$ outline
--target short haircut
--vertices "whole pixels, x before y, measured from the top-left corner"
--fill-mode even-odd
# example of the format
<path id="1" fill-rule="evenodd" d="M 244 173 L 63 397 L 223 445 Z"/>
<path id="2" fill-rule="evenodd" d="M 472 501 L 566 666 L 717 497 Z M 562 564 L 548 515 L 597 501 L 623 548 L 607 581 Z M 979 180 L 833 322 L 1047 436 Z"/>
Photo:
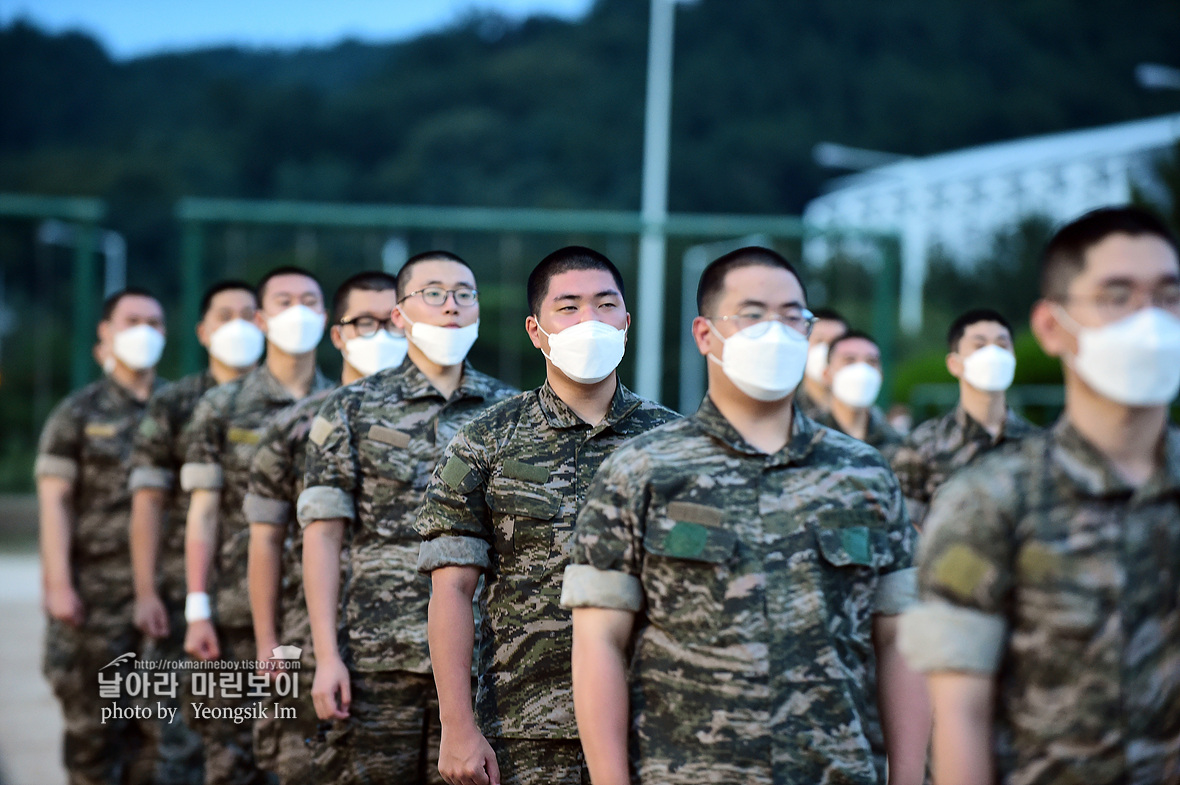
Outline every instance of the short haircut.
<path id="1" fill-rule="evenodd" d="M 834 356 L 837 346 L 841 343 L 849 340 L 858 339 L 865 340 L 873 344 L 879 350 L 880 346 L 876 339 L 867 333 L 859 330 L 852 330 L 850 329 L 835 339 L 829 344 L 828 351 L 829 360 Z"/>
<path id="2" fill-rule="evenodd" d="M 257 295 L 253 286 L 244 281 L 238 280 L 223 280 L 215 283 L 206 290 L 202 298 L 200 305 L 200 314 L 202 319 L 206 316 L 212 304 L 213 299 L 219 294 L 226 291 L 235 291 L 240 290 L 249 293 L 255 300 L 257 305 Z"/>
<path id="3" fill-rule="evenodd" d="M 271 270 L 264 275 L 259 282 L 256 289 L 256 297 L 260 306 L 265 295 L 265 291 L 268 284 L 273 278 L 286 275 L 299 275 L 310 279 L 315 282 L 320 289 L 322 295 L 322 285 L 318 277 L 304 268 L 291 265 L 284 265 Z"/>
<path id="4" fill-rule="evenodd" d="M 348 278 L 338 287 L 333 298 L 332 313 L 333 322 L 339 322 L 347 311 L 349 306 L 349 297 L 353 291 L 371 291 L 375 292 L 397 290 L 397 281 L 394 276 L 384 272 L 376 271 L 364 271 Z"/>
<path id="5" fill-rule="evenodd" d="M 399 301 L 409 294 L 407 290 L 411 272 L 414 267 L 420 263 L 430 261 L 444 261 L 457 263 L 467 268 L 474 276 L 474 272 L 468 263 L 454 253 L 441 250 L 431 250 L 411 256 L 403 265 L 396 276 L 396 285 Z"/>
<path id="6" fill-rule="evenodd" d="M 145 288 L 131 286 L 124 288 L 109 295 L 103 302 L 101 310 L 100 322 L 109 321 L 112 317 L 115 310 L 123 298 L 131 296 L 137 296 L 149 298 L 159 302 L 158 298 L 151 292 Z"/>
<path id="7" fill-rule="evenodd" d="M 836 309 L 825 307 L 810 309 L 817 320 L 835 321 L 841 323 L 847 328 L 849 322 Z"/>
<path id="8" fill-rule="evenodd" d="M 702 273 L 697 290 L 697 302 L 698 314 L 704 316 L 714 305 L 724 286 L 725 277 L 733 270 L 751 266 L 762 266 L 786 270 L 797 279 L 806 302 L 806 287 L 796 268 L 781 255 L 771 249 L 758 246 L 747 246 L 728 253 L 712 261 Z"/>
<path id="9" fill-rule="evenodd" d="M 1165 242 L 1176 252 L 1178 248 L 1176 237 L 1162 220 L 1149 210 L 1135 206 L 1102 207 L 1089 212 L 1060 228 L 1050 240 L 1041 258 L 1040 283 L 1042 297 L 1053 300 L 1064 300 L 1071 282 L 1084 268 L 1086 252 L 1113 234 L 1126 234 L 1134 237 L 1146 235 L 1157 237 Z"/>
<path id="10" fill-rule="evenodd" d="M 955 352 L 968 327 L 981 322 L 994 322 L 999 324 L 1007 330 L 1010 338 L 1014 337 L 1014 331 L 1007 319 L 996 310 L 985 308 L 975 308 L 967 311 L 960 315 L 953 321 L 948 329 L 947 336 L 948 347 L 951 352 Z"/>
<path id="11" fill-rule="evenodd" d="M 615 265 L 604 255 L 592 249 L 581 246 L 566 246 L 549 254 L 537 264 L 528 277 L 526 291 L 529 313 L 534 316 L 538 315 L 549 288 L 550 281 L 553 277 L 566 272 L 582 270 L 599 270 L 609 273 L 613 279 L 621 297 L 625 300 L 625 290 L 621 274 Z"/>

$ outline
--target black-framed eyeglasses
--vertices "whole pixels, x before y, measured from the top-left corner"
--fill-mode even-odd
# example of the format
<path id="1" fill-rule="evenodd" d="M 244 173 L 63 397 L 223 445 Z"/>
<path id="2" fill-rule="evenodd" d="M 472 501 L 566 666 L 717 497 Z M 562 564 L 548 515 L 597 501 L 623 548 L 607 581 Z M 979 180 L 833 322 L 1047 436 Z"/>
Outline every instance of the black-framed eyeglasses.
<path id="1" fill-rule="evenodd" d="M 394 326 L 391 318 L 380 319 L 370 315 L 361 315 L 352 319 L 344 320 L 340 320 L 339 325 L 343 327 L 352 325 L 360 337 L 372 337 L 380 328 L 391 332 Z"/>
<path id="2" fill-rule="evenodd" d="M 739 330 L 745 330 L 759 324 L 763 325 L 762 332 L 768 329 L 772 321 L 778 321 L 806 336 L 810 335 L 811 330 L 817 319 L 810 311 L 804 308 L 791 308 L 781 312 L 752 307 L 743 309 L 739 314 L 711 317 L 715 321 L 732 321 Z"/>
<path id="3" fill-rule="evenodd" d="M 441 306 L 445 304 L 448 296 L 452 296 L 456 304 L 461 307 L 469 307 L 475 305 L 478 301 L 478 290 L 470 288 L 447 289 L 431 286 L 410 293 L 397 301 L 400 303 L 411 297 L 420 295 L 425 303 L 432 306 Z"/>

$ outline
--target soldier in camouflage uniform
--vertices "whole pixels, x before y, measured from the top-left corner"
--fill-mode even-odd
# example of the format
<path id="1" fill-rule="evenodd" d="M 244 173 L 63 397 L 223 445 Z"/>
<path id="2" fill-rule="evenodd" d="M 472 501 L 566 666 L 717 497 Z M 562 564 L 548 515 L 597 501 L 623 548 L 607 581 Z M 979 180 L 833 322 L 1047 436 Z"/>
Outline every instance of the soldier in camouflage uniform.
<path id="1" fill-rule="evenodd" d="M 880 348 L 870 336 L 860 331 L 847 331 L 831 342 L 828 351 L 828 359 L 824 374 L 832 392 L 828 409 L 814 418 L 818 423 L 856 438 L 877 449 L 888 461 L 904 439 L 888 422 L 883 412 L 874 404 L 882 382 L 881 373 Z"/>
<path id="2" fill-rule="evenodd" d="M 1018 440 L 1040 430 L 1007 407 L 1005 391 L 1012 381 L 1015 364 L 1012 328 L 1001 314 L 989 309 L 974 309 L 956 318 L 948 330 L 949 353 L 946 360 L 948 371 L 959 380 L 960 403 L 942 418 L 927 421 L 915 429 L 893 455 L 891 465 L 900 483 L 911 522 L 921 531 L 932 495 L 951 474 L 971 462 L 976 456 L 1006 442 Z"/>
<path id="3" fill-rule="evenodd" d="M 818 308 L 813 311 L 815 318 L 809 338 L 809 351 L 803 379 L 795 394 L 795 407 L 810 418 L 817 419 L 829 409 L 831 393 L 830 382 L 825 378 L 830 344 L 848 330 L 847 320 L 835 310 L 828 308 Z"/>
<path id="4" fill-rule="evenodd" d="M 437 782 L 438 708 L 426 642 L 426 611 L 430 583 L 415 570 L 420 539 L 412 528 L 428 479 L 442 449 L 459 427 L 491 404 L 517 392 L 462 361 L 468 348 L 460 342 L 451 352 L 420 337 L 408 344 L 408 360 L 399 368 L 380 371 L 331 395 L 313 425 L 307 449 L 305 489 L 299 498 L 298 517 L 304 528 L 305 583 L 317 661 L 315 696 L 319 717 L 336 721 L 327 738 L 336 757 L 350 760 L 350 771 L 333 782 L 382 783 Z M 459 326 L 446 332 L 462 342 L 473 337 L 468 326 L 478 325 L 479 311 L 475 279 L 469 267 L 453 253 L 431 251 L 411 257 L 398 275 L 398 289 L 405 293 L 393 316 L 398 325 L 412 328 L 406 318 L 426 327 Z M 340 603 L 340 543 L 350 535 L 348 593 Z M 342 605 L 349 651 L 342 655 L 336 639 L 337 609 Z"/>
<path id="5" fill-rule="evenodd" d="M 568 560 L 574 521 L 598 465 L 625 441 L 679 416 L 657 404 L 637 397 L 619 382 L 615 369 L 621 359 L 629 320 L 620 275 L 609 259 L 589 249 L 570 246 L 547 256 L 529 276 L 527 329 L 532 343 L 546 355 L 547 380 L 540 388 L 504 401 L 463 427 L 448 446 L 434 474 L 417 525 L 424 539 L 417 567 L 432 576 L 429 628 L 431 658 L 438 688 L 443 729 L 440 769 L 448 784 L 500 782 L 506 785 L 559 785 L 588 782 L 574 720 L 570 680 L 570 619 L 559 603 L 561 573 Z M 468 678 L 473 633 L 470 603 L 480 574 L 486 581 L 482 599 L 477 691 L 473 716 Z"/>
<path id="6" fill-rule="evenodd" d="M 248 529 L 242 509 L 251 463 L 267 419 L 299 399 L 332 386 L 315 365 L 315 348 L 322 334 L 325 318 L 322 293 L 318 281 L 303 269 L 287 267 L 272 271 L 259 283 L 257 326 L 267 334 L 266 363 L 240 379 L 210 390 L 200 399 L 184 438 L 188 440 L 186 461 L 181 470 L 181 486 L 192 493 L 186 527 L 187 583 L 185 651 L 201 660 L 253 661 L 255 646 L 246 580 Z M 262 782 L 266 780 L 253 757 L 252 722 L 235 723 L 228 720 L 202 720 L 197 724 L 205 743 L 206 782 L 213 785 Z M 202 701 L 212 708 L 245 708 L 255 701 L 217 694 Z M 211 577 L 216 590 L 212 608 L 206 588 Z"/>
<path id="7" fill-rule="evenodd" d="M 312 698 L 312 681 L 315 665 L 302 577 L 302 535 L 294 516 L 296 501 L 304 486 L 305 450 L 312 421 L 332 389 L 316 393 L 273 416 L 254 457 L 243 511 L 250 525 L 249 583 L 258 661 L 271 659 L 273 650 L 281 644 L 298 646 L 302 651 L 298 675 L 300 694 L 280 701 L 294 709 L 296 719 L 273 717 L 255 721 L 255 754 L 261 766 L 275 772 L 283 783 L 335 780 L 335 772 L 320 772 L 315 764 L 310 740 L 317 737 L 318 724 Z M 348 385 L 368 375 L 356 366 L 372 371 L 399 365 L 405 356 L 405 338 L 390 334 L 390 314 L 396 302 L 396 280 L 384 272 L 364 272 L 350 277 L 339 287 L 333 299 L 332 342 L 344 355 L 341 385 Z"/>
<path id="8" fill-rule="evenodd" d="M 1180 781 L 1180 431 L 1168 423 L 1167 407 L 1180 389 L 1180 267 L 1175 240 L 1159 218 L 1137 208 L 1106 208 L 1090 213 L 1063 227 L 1050 242 L 1042 259 L 1042 299 L 1032 308 L 1031 327 L 1045 353 L 1063 358 L 1066 403 L 1062 417 L 1051 429 L 989 452 L 950 478 L 932 501 L 920 557 L 920 604 L 905 615 L 901 645 L 912 666 L 927 672 L 936 718 L 932 760 L 936 783 L 1068 783 L 1144 785 Z"/>
<path id="9" fill-rule="evenodd" d="M 921 782 L 927 727 L 920 679 L 905 668 L 892 641 L 896 616 L 913 596 L 915 531 L 908 524 L 897 483 L 878 452 L 838 432 L 819 426 L 793 407 L 792 393 L 804 371 L 809 320 L 802 285 L 790 264 L 768 248 L 741 248 L 713 262 L 702 275 L 693 335 L 708 364 L 709 394 L 695 415 L 647 433 L 618 450 L 602 465 L 578 518 L 571 563 L 565 574 L 561 605 L 574 610 L 573 686 L 579 729 L 595 785 L 654 783 L 661 785 L 831 783 L 882 783 L 886 775 L 870 744 L 868 710 L 878 697 L 864 685 L 872 664 L 878 664 L 891 782 Z"/>
<path id="10" fill-rule="evenodd" d="M 135 436 L 128 487 L 132 495 L 130 548 L 134 575 L 136 625 L 147 637 L 143 656 L 145 660 L 178 662 L 184 659 L 184 525 L 189 495 L 179 490 L 179 471 L 185 457 L 185 442 L 180 436 L 202 394 L 218 384 L 230 381 L 248 371 L 253 362 L 237 368 L 211 351 L 208 369 L 169 384 L 152 396 Z M 185 715 L 179 696 L 167 705 L 178 708 L 173 722 L 160 723 L 157 747 L 160 759 L 156 775 L 156 783 L 203 783 L 203 751 L 200 737 L 184 720 Z M 223 326 L 240 319 L 251 323 L 257 306 L 252 286 L 240 281 L 221 281 L 206 291 L 201 304 L 202 321 L 196 326 L 199 342 L 209 350 L 211 337 Z M 188 679 L 185 670 L 175 669 L 179 683 Z"/>
<path id="11" fill-rule="evenodd" d="M 143 290 L 128 289 L 107 298 L 98 331 L 104 345 L 112 346 L 113 372 L 67 397 L 53 410 L 42 431 L 35 468 L 40 516 L 44 603 L 48 616 L 44 672 L 62 706 L 65 723 L 64 760 L 71 784 L 153 781 L 155 759 L 149 720 L 101 722 L 101 709 L 116 703 L 125 708 L 131 705 L 126 695 L 114 700 L 99 698 L 99 670 L 116 675 L 127 668 L 106 668 L 117 656 L 138 650 L 140 640 L 132 620 L 132 579 L 128 540 L 130 497 L 126 485 L 133 438 L 151 392 L 159 387 L 154 368 L 163 345 L 164 315 L 158 300 Z"/>

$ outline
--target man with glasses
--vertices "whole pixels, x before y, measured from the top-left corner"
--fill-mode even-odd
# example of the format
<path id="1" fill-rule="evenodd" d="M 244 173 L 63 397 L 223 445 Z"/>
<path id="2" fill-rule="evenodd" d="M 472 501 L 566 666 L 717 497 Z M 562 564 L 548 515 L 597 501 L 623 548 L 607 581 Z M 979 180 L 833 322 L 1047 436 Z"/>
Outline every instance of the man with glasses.
<path id="1" fill-rule="evenodd" d="M 987 453 L 949 479 L 934 498 L 927 518 L 919 578 L 921 601 L 903 620 L 903 649 L 912 666 L 926 672 L 934 707 L 933 772 L 938 785 L 977 783 L 1159 783 L 1180 781 L 1180 468 L 1180 432 L 1169 422 L 1168 409 L 1180 388 L 1180 265 L 1175 238 L 1157 217 L 1135 206 L 1095 210 L 1058 230 L 1042 256 L 1041 299 L 1032 307 L 1031 328 L 1045 353 L 1062 358 L 1066 401 L 1062 417 L 1049 430 Z"/>
<path id="2" fill-rule="evenodd" d="M 527 285 L 529 313 L 524 325 L 531 341 L 546 359 L 546 382 L 539 388 L 498 404 L 463 427 L 449 444 L 434 474 L 416 525 L 424 539 L 417 567 L 431 576 L 433 589 L 429 610 L 429 638 L 443 729 L 439 768 L 450 785 L 576 785 L 588 782 L 574 718 L 570 679 L 570 616 L 559 604 L 562 571 L 568 562 L 574 520 L 599 464 L 625 441 L 679 416 L 632 393 L 620 383 L 616 368 L 623 357 L 629 320 L 620 272 L 605 256 L 588 248 L 571 246 L 550 253 L 530 274 Z M 474 714 L 470 681 L 473 638 L 472 601 L 480 576 L 484 578 Z"/>
<path id="3" fill-rule="evenodd" d="M 912 598 L 915 533 L 908 523 L 896 481 L 878 451 L 833 430 L 821 428 L 794 407 L 793 394 L 805 369 L 810 321 L 803 285 L 793 267 L 773 250 L 750 246 L 718 258 L 702 273 L 692 334 L 708 365 L 708 395 L 695 415 L 638 437 L 605 460 L 580 513 L 561 603 L 573 610 L 573 686 L 578 725 L 594 785 L 737 783 L 881 783 L 886 775 L 868 736 L 868 706 L 880 700 L 891 783 L 921 783 L 929 723 L 921 681 L 904 666 L 894 644 L 897 615 Z M 875 662 L 880 678 L 880 697 L 865 690 L 866 672 Z"/>
<path id="4" fill-rule="evenodd" d="M 314 663 L 302 576 L 302 536 L 294 517 L 294 505 L 303 487 L 306 444 L 313 419 L 333 389 L 325 389 L 272 416 L 254 457 L 243 509 L 251 528 L 248 579 L 258 662 L 270 660 L 279 645 L 299 647 L 302 651 L 298 673 L 292 675 L 299 680 L 298 695 L 275 702 L 295 709 L 293 720 L 275 716 L 256 722 L 255 753 L 261 766 L 276 773 L 282 783 L 304 783 L 316 778 L 319 769 L 313 764 L 313 752 L 328 753 L 323 749 L 312 750 L 304 741 L 315 736 L 318 725 L 311 694 Z M 400 365 L 406 353 L 404 336 L 394 335 L 390 314 L 396 303 L 396 278 L 383 272 L 362 272 L 344 281 L 333 297 L 331 342 L 344 356 L 341 384 L 346 386 L 371 373 Z"/>
<path id="5" fill-rule="evenodd" d="M 321 781 L 412 783 L 437 782 L 438 708 L 426 639 L 426 612 L 430 586 L 415 568 L 420 540 L 412 525 L 439 453 L 460 426 L 495 402 L 518 391 L 474 369 L 465 359 L 478 332 L 479 307 L 474 275 L 463 259 L 445 251 L 431 251 L 410 257 L 397 276 L 399 299 L 390 309 L 394 328 L 406 331 L 409 340 L 407 360 L 398 367 L 378 371 L 330 395 L 310 427 L 305 458 L 306 468 L 297 511 L 303 529 L 303 577 L 316 662 L 312 695 L 318 717 L 335 722 L 327 736 L 326 764 L 319 774 Z M 347 538 L 350 576 L 340 624 L 341 549 Z M 352 339 L 343 344 L 350 365 L 365 365 Z M 374 325 L 358 320 L 348 320 L 357 331 Z M 346 629 L 343 652 L 337 640 L 338 626 Z"/>

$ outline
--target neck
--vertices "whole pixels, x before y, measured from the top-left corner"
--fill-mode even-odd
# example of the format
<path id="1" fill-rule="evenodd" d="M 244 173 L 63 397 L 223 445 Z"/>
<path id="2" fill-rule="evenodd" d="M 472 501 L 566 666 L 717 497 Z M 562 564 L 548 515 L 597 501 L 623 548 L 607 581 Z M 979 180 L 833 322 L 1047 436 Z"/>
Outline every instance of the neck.
<path id="1" fill-rule="evenodd" d="M 738 390 L 723 374 L 710 370 L 708 395 L 718 410 L 748 444 L 767 454 L 773 454 L 784 448 L 789 441 L 792 430 L 794 392 L 781 400 L 764 402 L 752 398 Z"/>
<path id="2" fill-rule="evenodd" d="M 617 372 L 594 384 L 582 384 L 572 381 L 547 361 L 547 381 L 554 392 L 579 418 L 593 426 L 598 424 L 606 418 L 618 385 Z"/>
<path id="3" fill-rule="evenodd" d="M 815 405 L 821 409 L 826 409 L 830 407 L 831 394 L 830 389 L 805 374 L 803 381 L 803 386 L 809 398 Z"/>
<path id="4" fill-rule="evenodd" d="M 1105 457 L 1117 474 L 1135 487 L 1144 484 L 1158 468 L 1161 459 L 1157 448 L 1167 426 L 1167 406 L 1131 407 L 1115 403 L 1097 394 L 1067 370 L 1065 416 L 1075 429 Z"/>
<path id="5" fill-rule="evenodd" d="M 462 361 L 458 364 L 449 366 L 442 366 L 429 360 L 411 341 L 408 347 L 408 356 L 413 363 L 431 383 L 448 400 L 458 388 L 462 378 L 463 366 Z"/>
<path id="6" fill-rule="evenodd" d="M 351 384 L 365 377 L 348 362 L 344 360 L 341 378 L 341 385 L 346 386 Z"/>
<path id="7" fill-rule="evenodd" d="M 212 376 L 218 385 L 227 383 L 243 376 L 257 366 L 252 365 L 244 368 L 238 368 L 227 365 L 216 358 L 210 357 L 209 366 L 209 371 Z"/>
<path id="8" fill-rule="evenodd" d="M 297 399 L 302 399 L 309 394 L 315 375 L 316 368 L 314 351 L 299 355 L 291 355 L 268 343 L 266 361 L 266 366 L 275 379 Z"/>
<path id="9" fill-rule="evenodd" d="M 1006 419 L 1007 408 L 1005 391 L 987 392 L 976 389 L 964 381 L 960 381 L 960 405 L 969 416 L 984 427 L 993 437 L 998 436 Z"/>
<path id="10" fill-rule="evenodd" d="M 837 398 L 833 396 L 831 400 L 831 413 L 842 431 L 846 434 L 862 441 L 866 438 L 871 411 L 867 408 L 854 408 L 842 402 Z"/>
<path id="11" fill-rule="evenodd" d="M 138 371 L 133 370 L 125 365 L 120 361 L 116 361 L 115 369 L 110 375 L 111 379 L 131 393 L 137 400 L 145 401 L 150 397 L 156 376 L 155 368 Z"/>

